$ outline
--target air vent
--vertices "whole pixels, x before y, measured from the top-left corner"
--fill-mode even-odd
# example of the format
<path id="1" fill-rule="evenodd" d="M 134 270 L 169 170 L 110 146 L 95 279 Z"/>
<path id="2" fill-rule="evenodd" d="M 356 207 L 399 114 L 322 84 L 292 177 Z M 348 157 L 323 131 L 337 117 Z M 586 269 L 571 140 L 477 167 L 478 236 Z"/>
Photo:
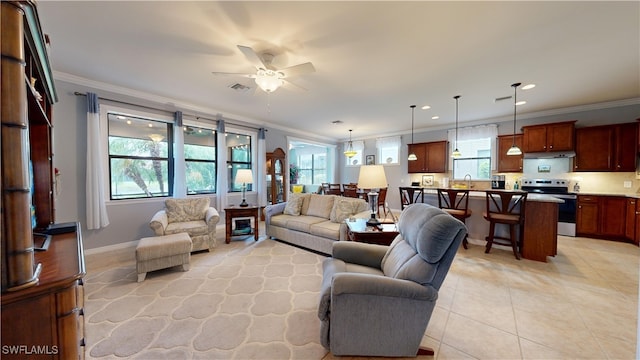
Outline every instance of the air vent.
<path id="1" fill-rule="evenodd" d="M 507 100 L 512 98 L 512 96 L 506 96 L 502 97 L 496 98 L 495 97 L 494 102 L 497 102 Z"/>
<path id="2" fill-rule="evenodd" d="M 238 83 L 234 83 L 234 84 L 227 86 L 230 88 L 238 92 L 244 93 L 248 92 L 251 88 L 242 84 Z"/>

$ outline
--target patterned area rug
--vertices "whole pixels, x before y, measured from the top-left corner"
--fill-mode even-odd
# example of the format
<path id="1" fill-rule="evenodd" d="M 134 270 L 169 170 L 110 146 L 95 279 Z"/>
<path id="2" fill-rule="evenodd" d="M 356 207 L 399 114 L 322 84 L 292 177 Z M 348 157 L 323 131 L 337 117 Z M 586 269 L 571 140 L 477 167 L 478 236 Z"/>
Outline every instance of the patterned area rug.
<path id="1" fill-rule="evenodd" d="M 250 240 L 234 241 L 229 244 L 220 241 L 214 252 L 194 253 L 191 258 L 191 270 L 183 272 L 176 268 L 148 273 L 145 281 L 138 284 L 134 262 L 89 271 L 85 279 L 85 299 L 86 354 L 89 359 L 321 359 L 328 353 L 319 343 L 319 321 L 316 314 L 321 280 L 321 268 L 322 256 L 265 238 L 257 242 Z"/>

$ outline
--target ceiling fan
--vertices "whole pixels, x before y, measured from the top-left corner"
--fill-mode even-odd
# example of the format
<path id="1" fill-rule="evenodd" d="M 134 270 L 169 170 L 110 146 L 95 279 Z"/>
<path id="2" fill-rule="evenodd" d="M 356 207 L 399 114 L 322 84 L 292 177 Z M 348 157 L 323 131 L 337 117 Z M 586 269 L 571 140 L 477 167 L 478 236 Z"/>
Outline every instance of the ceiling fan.
<path id="1" fill-rule="evenodd" d="M 256 73 L 246 74 L 241 73 L 211 72 L 215 75 L 237 75 L 254 79 L 257 85 L 264 91 L 268 93 L 273 92 L 283 85 L 288 84 L 302 90 L 307 90 L 290 82 L 288 79 L 293 77 L 315 72 L 315 68 L 311 62 L 308 62 L 281 69 L 277 69 L 270 64 L 275 56 L 267 52 L 260 55 L 254 51 L 251 47 L 238 45 L 240 50 L 256 69 Z"/>

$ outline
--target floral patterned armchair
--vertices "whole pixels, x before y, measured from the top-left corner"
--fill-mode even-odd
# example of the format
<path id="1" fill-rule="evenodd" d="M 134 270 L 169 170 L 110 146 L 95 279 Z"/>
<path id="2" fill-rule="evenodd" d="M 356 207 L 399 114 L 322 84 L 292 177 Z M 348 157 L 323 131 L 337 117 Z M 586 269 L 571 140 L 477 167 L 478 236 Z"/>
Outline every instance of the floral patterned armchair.
<path id="1" fill-rule="evenodd" d="M 160 236 L 185 232 L 190 235 L 192 242 L 192 251 L 207 250 L 211 251 L 216 245 L 216 226 L 220 219 L 218 211 L 214 208 L 210 206 L 210 199 L 206 197 L 190 197 L 184 199 L 170 198 L 165 200 L 165 209 L 159 211 L 154 215 L 149 224 L 156 236 Z"/>

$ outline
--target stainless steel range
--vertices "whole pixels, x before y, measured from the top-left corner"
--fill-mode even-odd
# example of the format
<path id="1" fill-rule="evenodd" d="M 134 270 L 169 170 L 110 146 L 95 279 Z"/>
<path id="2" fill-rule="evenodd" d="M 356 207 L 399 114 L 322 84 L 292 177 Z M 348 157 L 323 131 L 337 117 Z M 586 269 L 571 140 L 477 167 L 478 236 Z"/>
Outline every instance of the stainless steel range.
<path id="1" fill-rule="evenodd" d="M 550 195 L 563 200 L 564 203 L 559 204 L 558 229 L 558 235 L 575 236 L 576 220 L 576 211 L 577 195 L 568 191 L 569 185 L 569 181 L 564 179 L 522 179 L 522 190 L 533 193 L 545 194 Z"/>

